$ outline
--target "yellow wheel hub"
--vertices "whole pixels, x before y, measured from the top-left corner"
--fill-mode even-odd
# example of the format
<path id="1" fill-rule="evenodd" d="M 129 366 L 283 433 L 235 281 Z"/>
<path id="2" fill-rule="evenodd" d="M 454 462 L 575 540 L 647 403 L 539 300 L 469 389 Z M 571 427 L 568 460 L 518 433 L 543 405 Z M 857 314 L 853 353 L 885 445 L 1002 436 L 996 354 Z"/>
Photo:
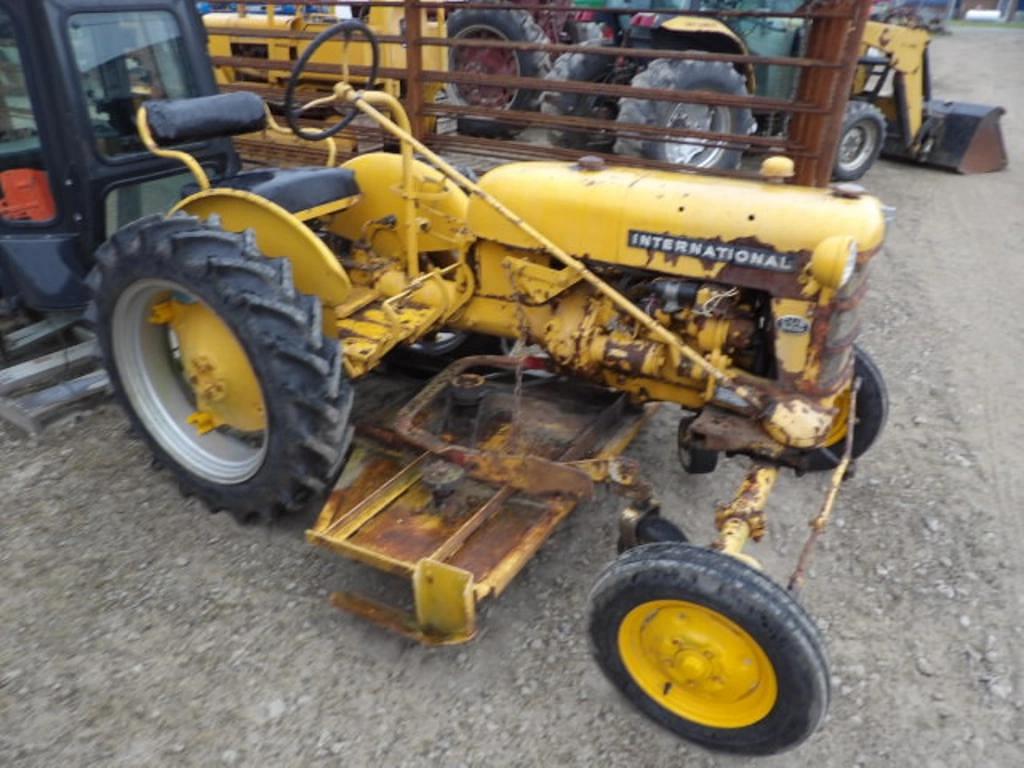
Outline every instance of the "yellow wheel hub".
<path id="1" fill-rule="evenodd" d="M 774 668 L 762 648 L 744 629 L 722 614 L 699 604 L 677 600 L 658 600 L 641 604 L 630 611 L 620 625 L 618 637 L 619 652 L 628 673 L 649 697 L 677 716 L 703 726 L 717 728 L 743 728 L 757 723 L 769 714 L 778 698 L 778 685 Z"/>
<path id="2" fill-rule="evenodd" d="M 846 437 L 849 420 L 849 413 L 851 398 L 851 391 L 846 389 L 836 396 L 832 405 L 836 410 L 836 414 L 833 420 L 831 429 L 824 443 L 824 447 L 830 447 L 840 442 Z"/>
<path id="3" fill-rule="evenodd" d="M 173 298 L 153 305 L 150 312 L 150 323 L 170 326 L 178 340 L 181 365 L 194 394 L 197 410 L 188 420 L 202 435 L 222 425 L 252 432 L 266 430 L 266 410 L 260 386 L 247 355 L 231 329 L 206 305 L 197 301 L 187 303 Z"/>

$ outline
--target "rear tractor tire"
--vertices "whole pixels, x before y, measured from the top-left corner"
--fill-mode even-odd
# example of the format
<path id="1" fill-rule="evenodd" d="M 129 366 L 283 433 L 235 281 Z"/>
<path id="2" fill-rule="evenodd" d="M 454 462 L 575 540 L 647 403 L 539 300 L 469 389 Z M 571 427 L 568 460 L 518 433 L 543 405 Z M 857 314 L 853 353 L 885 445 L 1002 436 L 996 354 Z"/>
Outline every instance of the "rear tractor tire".
<path id="1" fill-rule="evenodd" d="M 851 101 L 847 103 L 833 173 L 833 179 L 841 181 L 853 181 L 861 178 L 870 168 L 878 158 L 886 136 L 886 122 L 883 114 L 875 105 L 862 101 Z"/>
<path id="2" fill-rule="evenodd" d="M 447 31 L 449 39 L 493 40 L 532 43 L 549 43 L 547 35 L 526 10 L 478 9 L 460 9 L 447 18 Z M 544 51 L 452 46 L 449 52 L 449 67 L 452 72 L 538 78 L 545 78 L 551 67 L 551 57 Z M 535 111 L 539 109 L 542 92 L 491 85 L 453 83 L 448 87 L 447 98 L 458 105 L 522 111 Z M 473 117 L 458 117 L 457 124 L 459 134 L 495 138 L 509 138 L 521 132 L 527 126 L 487 118 Z"/>
<path id="3" fill-rule="evenodd" d="M 542 113 L 560 117 L 595 117 L 614 120 L 618 111 L 617 100 L 599 95 L 549 91 L 544 94 L 541 106 Z M 564 54 L 557 58 L 546 79 L 553 82 L 572 82 L 597 83 L 606 81 L 614 72 L 615 62 L 613 57 L 603 55 L 574 52 Z M 572 149 L 610 152 L 614 145 L 615 137 L 604 132 L 585 129 L 549 128 L 548 138 L 552 145 Z M 580 25 L 584 40 L 581 45 L 600 46 L 606 43 L 601 34 L 599 25 L 594 24 Z"/>
<path id="4" fill-rule="evenodd" d="M 348 420 L 353 392 L 342 373 L 340 343 L 324 336 L 320 301 L 295 291 L 288 259 L 267 259 L 258 250 L 252 233 L 228 233 L 214 223 L 179 214 L 166 218 L 151 215 L 119 231 L 97 251 L 97 265 L 88 280 L 94 296 L 89 310 L 117 399 L 157 460 L 174 474 L 184 494 L 199 497 L 212 511 L 227 510 L 242 522 L 308 512 L 321 502 L 340 471 L 349 438 Z"/>
<path id="5" fill-rule="evenodd" d="M 649 718 L 684 738 L 714 750 L 750 754 L 772 754 L 796 747 L 816 730 L 826 714 L 830 695 L 828 663 L 822 640 L 811 619 L 793 597 L 763 574 L 729 555 L 684 543 L 659 543 L 639 546 L 623 554 L 602 572 L 592 591 L 589 630 L 594 656 L 608 679 Z"/>
<path id="6" fill-rule="evenodd" d="M 617 121 L 622 124 L 635 124 L 665 128 L 676 128 L 745 136 L 753 132 L 756 125 L 750 109 L 625 98 L 621 100 Z M 657 59 L 646 69 L 635 76 L 631 83 L 633 87 L 685 91 L 707 91 L 730 95 L 747 95 L 746 81 L 736 69 L 728 63 Z M 708 170 L 713 169 L 726 170 L 737 169 L 743 152 L 710 139 L 666 140 L 619 138 L 615 146 L 616 153 L 644 157 L 676 165 Z"/>

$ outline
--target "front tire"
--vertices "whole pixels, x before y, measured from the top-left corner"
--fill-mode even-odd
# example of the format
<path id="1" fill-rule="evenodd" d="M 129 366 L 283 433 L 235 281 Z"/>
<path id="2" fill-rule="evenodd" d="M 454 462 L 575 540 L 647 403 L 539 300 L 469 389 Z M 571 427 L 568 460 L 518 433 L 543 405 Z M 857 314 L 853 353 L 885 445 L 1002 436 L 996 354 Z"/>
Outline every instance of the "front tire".
<path id="1" fill-rule="evenodd" d="M 684 128 L 724 134 L 750 135 L 756 127 L 750 109 L 656 101 L 626 98 L 621 101 L 617 120 L 625 130 L 629 123 L 666 128 Z M 747 95 L 746 81 L 735 68 L 726 63 L 659 59 L 632 79 L 632 87 L 685 91 L 706 91 L 734 95 Z M 616 153 L 644 157 L 675 165 L 704 169 L 732 170 L 739 166 L 742 150 L 728 148 L 721 143 L 710 140 L 694 139 L 689 141 L 619 138 L 615 146 Z"/>
<path id="2" fill-rule="evenodd" d="M 227 510 L 242 522 L 310 511 L 323 499 L 340 470 L 347 446 L 352 390 L 342 373 L 339 342 L 323 336 L 320 301 L 295 291 L 288 259 L 267 259 L 258 250 L 251 232 L 235 234 L 185 215 L 147 217 L 119 231 L 97 251 L 97 265 L 88 281 L 94 293 L 90 312 L 116 397 L 160 464 L 172 471 L 185 495 L 197 495 L 212 511 Z"/>
<path id="3" fill-rule="evenodd" d="M 846 107 L 833 174 L 833 179 L 841 181 L 853 181 L 861 178 L 870 168 L 878 158 L 886 136 L 886 122 L 883 114 L 875 105 L 862 101 L 849 101 Z"/>
<path id="4" fill-rule="evenodd" d="M 807 614 L 786 590 L 749 566 L 728 555 L 684 543 L 648 544 L 628 551 L 604 569 L 591 594 L 590 634 L 593 652 L 606 677 L 646 716 L 684 738 L 714 750 L 751 754 L 772 754 L 796 747 L 815 731 L 826 714 L 830 696 L 828 664 L 821 637 Z"/>
<path id="5" fill-rule="evenodd" d="M 857 395 L 854 432 L 851 459 L 857 459 L 869 450 L 877 441 L 883 431 L 888 418 L 889 406 L 888 390 L 881 370 L 868 353 L 859 347 L 854 348 L 854 376 L 862 381 Z M 825 446 L 810 453 L 807 458 L 806 469 L 810 471 L 829 471 L 838 466 L 844 453 L 849 410 L 849 393 L 845 392 L 836 402 L 837 414 L 834 420 L 834 426 Z"/>

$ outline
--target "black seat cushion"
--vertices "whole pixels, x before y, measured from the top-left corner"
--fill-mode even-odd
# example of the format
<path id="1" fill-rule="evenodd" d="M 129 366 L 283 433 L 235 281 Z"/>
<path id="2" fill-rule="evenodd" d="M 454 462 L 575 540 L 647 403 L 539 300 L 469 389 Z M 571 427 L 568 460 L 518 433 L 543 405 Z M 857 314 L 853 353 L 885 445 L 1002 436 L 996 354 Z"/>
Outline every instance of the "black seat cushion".
<path id="1" fill-rule="evenodd" d="M 148 101 L 143 104 L 147 113 L 147 121 L 154 139 L 160 145 L 238 135 L 262 130 L 267 123 L 263 99 L 254 93 L 241 91 L 187 99 Z"/>
<path id="2" fill-rule="evenodd" d="M 336 200 L 360 194 L 353 170 L 344 168 L 304 167 L 283 169 L 261 169 L 244 172 L 215 181 L 213 186 L 242 190 L 258 195 L 294 213 L 324 205 Z M 199 190 L 195 184 L 189 184 L 183 192 L 187 195 Z"/>

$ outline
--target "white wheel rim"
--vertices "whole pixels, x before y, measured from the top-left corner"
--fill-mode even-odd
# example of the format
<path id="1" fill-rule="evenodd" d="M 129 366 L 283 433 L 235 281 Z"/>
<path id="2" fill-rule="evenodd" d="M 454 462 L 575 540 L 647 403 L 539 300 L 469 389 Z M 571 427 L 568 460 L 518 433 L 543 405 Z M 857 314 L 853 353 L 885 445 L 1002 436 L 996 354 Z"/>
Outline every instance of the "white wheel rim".
<path id="1" fill-rule="evenodd" d="M 121 385 L 136 415 L 148 433 L 175 462 L 191 473 L 211 482 L 228 485 L 243 483 L 257 473 L 266 458 L 268 439 L 266 430 L 258 434 L 242 434 L 218 428 L 203 435 L 187 420 L 197 410 L 176 356 L 176 344 L 173 334 L 167 326 L 152 323 L 149 319 L 152 307 L 172 294 L 193 301 L 200 301 L 182 286 L 163 280 L 143 280 L 133 284 L 118 297 L 113 313 L 111 333 L 111 350 Z"/>

